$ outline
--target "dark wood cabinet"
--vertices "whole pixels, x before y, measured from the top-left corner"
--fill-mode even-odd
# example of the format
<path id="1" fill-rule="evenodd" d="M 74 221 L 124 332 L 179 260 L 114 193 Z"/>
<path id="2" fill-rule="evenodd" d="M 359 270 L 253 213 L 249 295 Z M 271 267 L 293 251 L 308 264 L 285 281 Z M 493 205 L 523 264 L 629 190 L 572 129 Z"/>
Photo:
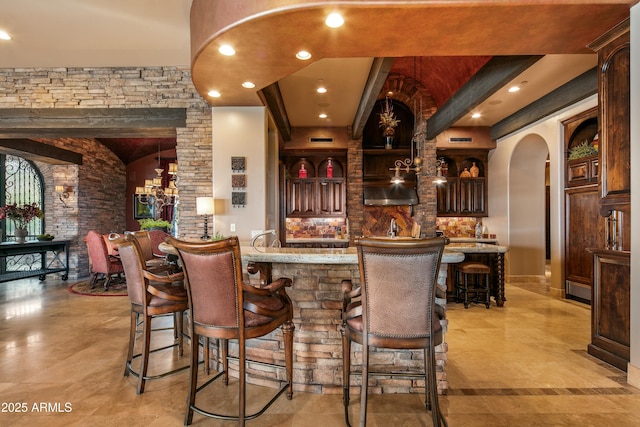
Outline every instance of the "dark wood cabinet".
<path id="1" fill-rule="evenodd" d="M 437 196 L 437 209 L 438 215 L 457 215 L 459 211 L 458 204 L 459 204 L 458 197 L 458 178 L 447 178 L 446 181 L 436 186 Z"/>
<path id="2" fill-rule="evenodd" d="M 585 302 L 590 302 L 592 297 L 593 267 L 593 255 L 585 249 L 592 247 L 604 247 L 604 218 L 599 215 L 599 198 L 597 185 L 582 186 L 565 190 L 565 252 L 564 256 L 565 264 L 565 291 L 567 298 L 575 299 Z"/>
<path id="3" fill-rule="evenodd" d="M 438 150 L 437 157 L 446 165 L 442 173 L 446 176 L 446 182 L 437 185 L 437 216 L 471 216 L 475 217 L 488 216 L 488 201 L 487 170 L 488 154 L 486 150 Z M 469 176 L 473 168 L 477 168 L 477 177 Z"/>
<path id="4" fill-rule="evenodd" d="M 310 179 L 290 178 L 287 183 L 287 216 L 313 216 L 316 212 L 316 186 L 315 179 Z"/>
<path id="5" fill-rule="evenodd" d="M 567 298 L 574 299 L 584 302 L 591 302 L 592 298 L 593 266 L 593 255 L 585 249 L 589 247 L 604 247 L 604 237 L 605 221 L 600 215 L 600 200 L 598 188 L 598 158 L 597 154 L 571 160 L 567 159 L 574 148 L 586 143 L 591 145 L 598 134 L 598 108 L 594 107 L 568 119 L 562 122 L 564 130 L 564 147 L 567 154 L 566 167 L 565 206 L 565 246 L 564 253 L 565 275 L 565 294 Z"/>
<path id="6" fill-rule="evenodd" d="M 603 211 L 618 210 L 626 210 L 630 202 L 631 181 L 630 174 L 630 38 L 627 20 L 625 26 L 620 26 L 601 39 L 601 45 L 597 47 L 600 73 L 599 86 L 600 104 L 599 119 L 602 131 L 600 137 L 600 156 L 601 176 L 600 185 Z"/>
<path id="7" fill-rule="evenodd" d="M 588 348 L 589 353 L 623 370 L 627 369 L 630 353 L 630 227 L 631 217 L 630 194 L 631 190 L 630 161 L 630 50 L 629 18 L 590 45 L 598 54 L 599 80 L 599 103 L 598 118 L 600 126 L 599 161 L 599 196 L 600 213 L 605 219 L 605 244 L 590 250 L 594 255 L 594 272 L 592 302 L 592 341 Z"/>
<path id="8" fill-rule="evenodd" d="M 346 216 L 346 199 L 345 172 L 344 167 L 346 159 L 342 156 L 311 155 L 303 157 L 287 157 L 286 162 L 286 217 L 307 217 Z"/>
<path id="9" fill-rule="evenodd" d="M 486 183 L 485 178 L 462 178 L 459 180 L 460 196 L 460 215 L 481 216 L 486 216 L 486 208 L 485 204 L 486 200 L 485 193 Z"/>
<path id="10" fill-rule="evenodd" d="M 599 173 L 599 160 L 597 155 L 574 160 L 569 160 L 567 163 L 567 185 L 571 187 L 592 184 L 597 185 Z"/>
<path id="11" fill-rule="evenodd" d="M 624 371 L 628 370 L 627 365 L 630 359 L 630 252 L 599 249 L 589 249 L 594 255 L 594 278 L 592 312 L 592 341 L 588 346 L 588 353 Z"/>

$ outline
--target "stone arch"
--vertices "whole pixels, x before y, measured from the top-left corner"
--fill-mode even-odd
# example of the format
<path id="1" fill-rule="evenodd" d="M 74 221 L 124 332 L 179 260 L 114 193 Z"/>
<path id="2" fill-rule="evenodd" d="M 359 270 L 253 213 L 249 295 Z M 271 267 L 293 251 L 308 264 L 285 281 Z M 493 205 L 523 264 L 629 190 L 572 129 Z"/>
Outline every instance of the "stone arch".
<path id="1" fill-rule="evenodd" d="M 432 96 L 420 82 L 410 77 L 403 75 L 394 73 L 390 73 L 387 78 L 377 99 L 381 99 L 387 96 L 403 103 L 414 110 L 414 116 L 422 110 L 422 119 L 426 120 L 432 116 L 437 110 L 437 106 Z"/>

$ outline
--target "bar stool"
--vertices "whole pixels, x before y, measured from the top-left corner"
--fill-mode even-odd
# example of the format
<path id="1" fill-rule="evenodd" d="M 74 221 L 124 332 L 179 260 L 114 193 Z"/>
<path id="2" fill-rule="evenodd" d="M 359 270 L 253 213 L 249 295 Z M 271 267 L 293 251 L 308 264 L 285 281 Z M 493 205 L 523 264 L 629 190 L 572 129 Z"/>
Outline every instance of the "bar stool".
<path id="1" fill-rule="evenodd" d="M 455 280 L 456 302 L 463 302 L 466 310 L 470 302 L 479 303 L 484 303 L 488 310 L 490 307 L 490 281 L 489 279 L 491 271 L 490 267 L 480 262 L 468 261 L 455 265 L 456 278 Z"/>

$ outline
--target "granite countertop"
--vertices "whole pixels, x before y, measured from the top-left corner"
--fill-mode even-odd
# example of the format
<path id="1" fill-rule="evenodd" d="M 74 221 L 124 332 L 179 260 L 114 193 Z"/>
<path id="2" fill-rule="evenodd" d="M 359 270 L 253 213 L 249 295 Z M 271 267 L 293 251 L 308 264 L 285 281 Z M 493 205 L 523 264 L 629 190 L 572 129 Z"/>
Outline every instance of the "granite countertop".
<path id="1" fill-rule="evenodd" d="M 327 248 L 261 248 L 263 247 L 252 248 L 249 246 L 241 246 L 242 261 L 287 263 L 332 264 L 358 264 L 357 247 L 331 249 Z M 442 260 L 443 263 L 456 263 L 464 260 L 464 254 L 459 251 L 445 249 Z"/>
<path id="2" fill-rule="evenodd" d="M 505 253 L 510 249 L 506 246 L 503 246 L 494 244 L 482 243 L 458 243 L 452 242 L 445 247 L 452 251 L 459 251 L 463 253 Z"/>
<path id="3" fill-rule="evenodd" d="M 497 244 L 498 240 L 497 239 L 483 238 L 478 239 L 473 237 L 450 237 L 449 239 L 451 243 L 493 243 Z"/>
<path id="4" fill-rule="evenodd" d="M 316 238 L 286 238 L 285 242 L 288 243 L 349 243 L 349 238 L 326 238 L 318 237 Z"/>

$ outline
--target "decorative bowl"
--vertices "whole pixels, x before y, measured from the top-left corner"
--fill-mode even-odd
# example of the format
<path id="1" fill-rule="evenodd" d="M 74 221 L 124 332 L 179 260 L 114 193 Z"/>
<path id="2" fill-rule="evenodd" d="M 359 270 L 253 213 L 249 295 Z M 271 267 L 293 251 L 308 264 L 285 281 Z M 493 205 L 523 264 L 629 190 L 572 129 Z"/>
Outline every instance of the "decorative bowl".
<path id="1" fill-rule="evenodd" d="M 51 241 L 56 237 L 49 235 L 45 235 L 43 236 L 37 236 L 37 240 L 40 241 Z"/>

